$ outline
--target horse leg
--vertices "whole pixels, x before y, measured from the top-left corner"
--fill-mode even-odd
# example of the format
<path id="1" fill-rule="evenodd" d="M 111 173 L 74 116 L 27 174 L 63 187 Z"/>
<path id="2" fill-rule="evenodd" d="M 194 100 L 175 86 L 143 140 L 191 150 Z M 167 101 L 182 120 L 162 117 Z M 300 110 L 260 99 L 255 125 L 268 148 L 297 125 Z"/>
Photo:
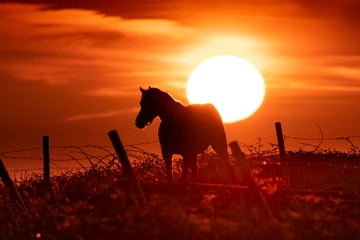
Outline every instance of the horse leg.
<path id="1" fill-rule="evenodd" d="M 234 165 L 232 163 L 229 159 L 229 156 L 227 150 L 227 144 L 225 140 L 225 143 L 221 143 L 217 142 L 215 144 L 211 144 L 212 148 L 217 152 L 221 160 L 224 161 L 225 165 L 226 165 L 227 171 L 231 181 L 234 183 L 236 183 L 236 177 Z"/>
<path id="2" fill-rule="evenodd" d="M 197 155 L 192 155 L 194 156 L 189 156 L 188 158 L 188 162 L 190 166 L 191 170 L 191 179 L 192 181 L 196 181 L 198 176 L 199 168 L 197 161 Z"/>
<path id="3" fill-rule="evenodd" d="M 173 154 L 162 149 L 162 155 L 165 162 L 167 174 L 167 180 L 169 181 L 173 181 L 172 166 L 172 156 Z"/>

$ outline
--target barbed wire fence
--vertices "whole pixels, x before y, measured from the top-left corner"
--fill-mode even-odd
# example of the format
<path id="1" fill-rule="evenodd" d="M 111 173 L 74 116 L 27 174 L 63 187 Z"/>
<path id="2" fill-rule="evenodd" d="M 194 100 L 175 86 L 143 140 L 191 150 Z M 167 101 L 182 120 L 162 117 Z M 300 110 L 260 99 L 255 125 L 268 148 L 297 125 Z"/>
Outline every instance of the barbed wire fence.
<path id="1" fill-rule="evenodd" d="M 113 162 L 117 157 L 112 146 L 108 145 L 94 145 L 91 144 L 87 145 L 76 146 L 72 145 L 68 146 L 58 146 L 52 145 L 48 147 L 51 149 L 51 165 L 50 169 L 53 175 L 76 171 L 81 171 L 90 169 L 96 166 L 107 165 Z M 0 158 L 6 160 L 23 160 L 23 165 L 31 165 L 42 164 L 44 158 L 40 152 L 44 147 L 36 147 L 24 149 L 1 152 L 0 154 Z M 133 160 L 139 159 L 145 155 L 160 158 L 158 154 L 146 151 L 141 148 L 142 145 L 147 145 L 159 143 L 159 141 L 150 141 L 125 145 L 127 154 Z M 10 167 L 8 171 L 11 176 L 15 178 L 25 179 L 31 175 L 38 174 L 42 174 L 44 169 L 43 167 L 17 168 L 15 169 Z M 30 160 L 32 164 L 24 164 L 26 160 Z M 66 164 L 69 164 L 73 166 L 63 166 Z"/>
<path id="2" fill-rule="evenodd" d="M 50 149 L 59 150 L 55 155 L 57 157 L 51 157 L 51 165 L 50 169 L 53 175 L 60 174 L 68 172 L 88 170 L 95 166 L 110 164 L 117 158 L 112 146 L 108 145 L 91 145 L 71 146 L 49 146 Z M 360 135 L 333 137 L 324 138 L 321 129 L 319 128 L 321 134 L 320 138 L 297 137 L 284 135 L 284 140 L 289 139 L 299 141 L 298 144 L 314 148 L 313 152 L 318 151 L 327 151 L 319 146 L 325 141 L 344 141 L 350 144 L 350 151 L 357 151 L 357 154 L 360 154 L 358 146 L 354 143 L 354 139 L 360 139 Z M 1 152 L 0 153 L 0 158 L 7 160 L 26 160 L 39 161 L 40 164 L 43 160 L 43 156 L 37 156 L 23 155 L 21 154 L 42 150 L 44 147 L 35 147 L 31 148 Z M 126 152 L 130 159 L 139 159 L 145 155 L 158 158 L 162 158 L 158 154 L 146 151 L 141 148 L 141 146 L 154 144 L 159 144 L 159 141 L 148 141 L 137 143 L 124 145 Z M 264 148 L 263 141 L 278 137 L 275 134 L 263 137 L 258 137 L 255 144 L 249 145 L 242 142 L 237 142 L 245 151 L 245 153 L 252 153 L 256 151 L 260 154 Z M 35 167 L 31 168 L 20 168 L 7 170 L 13 177 L 23 179 L 34 174 L 42 174 L 43 167 Z M 275 143 L 268 142 L 272 148 L 272 150 L 277 150 L 277 144 Z M 72 167 L 64 166 L 64 163 L 76 163 Z M 304 141 L 318 141 L 318 144 L 305 143 Z M 91 153 L 91 150 L 97 150 L 97 153 L 101 151 L 104 154 L 98 154 Z"/>
<path id="3" fill-rule="evenodd" d="M 343 141 L 349 144 L 348 152 L 349 151 L 354 150 L 358 150 L 359 154 L 360 149 L 359 148 L 355 143 L 353 139 L 359 139 L 360 141 L 360 135 L 347 136 L 343 137 L 314 138 L 302 137 L 296 137 L 287 135 L 283 135 L 284 140 L 288 139 L 289 140 L 299 140 L 301 141 L 296 142 L 302 146 L 312 147 L 315 149 L 311 151 L 313 152 L 320 151 L 324 152 L 326 151 L 330 151 L 329 147 L 328 149 L 319 147 L 325 142 L 323 141 Z M 260 137 L 257 138 L 255 143 L 251 145 L 242 142 L 238 142 L 240 146 L 247 150 L 249 152 L 251 152 L 256 151 L 261 152 L 263 147 L 264 147 L 263 141 L 269 139 L 275 138 L 278 136 L 276 135 L 268 135 L 270 136 Z M 267 142 L 270 146 L 273 149 L 278 147 L 277 143 Z M 317 145 L 302 141 L 316 141 L 320 142 Z"/>

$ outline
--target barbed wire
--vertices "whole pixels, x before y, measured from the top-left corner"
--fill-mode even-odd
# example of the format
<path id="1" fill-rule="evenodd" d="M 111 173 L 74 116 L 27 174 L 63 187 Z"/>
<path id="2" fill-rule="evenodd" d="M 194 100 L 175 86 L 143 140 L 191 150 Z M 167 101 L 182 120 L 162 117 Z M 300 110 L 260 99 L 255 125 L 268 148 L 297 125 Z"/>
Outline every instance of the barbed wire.
<path id="1" fill-rule="evenodd" d="M 97 145 L 90 144 L 86 145 L 78 145 L 80 146 L 73 145 L 55 146 L 53 145 L 48 147 L 53 148 L 61 149 L 78 148 L 92 148 L 96 147 L 105 148 L 113 148 L 113 146 L 107 145 Z M 16 150 L 1 152 L 0 155 L 10 154 L 15 153 L 25 152 L 43 149 L 43 147 L 35 147 L 31 148 Z M 149 141 L 145 142 L 131 144 L 127 144 L 123 146 L 125 147 L 130 147 L 144 145 L 148 145 L 152 144 L 159 143 L 159 141 Z"/>
<path id="2" fill-rule="evenodd" d="M 325 140 L 323 141 L 338 140 L 343 140 L 348 141 L 351 139 L 356 138 L 360 138 L 360 135 L 346 136 L 338 137 L 318 138 L 296 137 L 287 135 L 283 135 L 284 139 L 305 140 L 314 141 L 318 141 Z M 32 148 L 31 148 L 16 150 L 2 152 L 0 153 L 0 157 L 2 157 L 12 159 L 25 159 L 42 160 L 42 158 L 40 157 L 13 157 L 6 154 L 11 154 L 23 152 L 27 152 L 37 150 L 44 149 L 41 147 L 34 147 Z M 113 146 L 109 145 L 97 145 L 89 144 L 87 145 L 82 145 L 78 146 L 74 145 L 54 146 L 56 145 L 49 146 L 50 148 L 59 149 L 69 149 L 98 148 L 113 148 Z M 131 144 L 127 144 L 123 146 L 126 147 L 131 147 L 140 151 L 145 152 L 141 149 L 136 147 L 136 146 L 147 145 L 159 143 L 159 141 L 148 141 L 146 142 L 137 143 Z M 257 137 L 258 140 L 262 140 L 276 137 L 278 135 L 268 135 L 270 136 L 261 137 Z M 67 159 L 65 159 L 51 159 L 54 161 L 63 161 Z"/>
<path id="3" fill-rule="evenodd" d="M 316 141 L 325 140 L 348 140 L 354 138 L 360 138 L 360 136 L 354 136 L 338 137 L 322 138 L 308 138 L 298 137 L 294 137 L 285 135 L 282 137 L 286 138 L 298 140 L 312 140 Z"/>
<path id="4" fill-rule="evenodd" d="M 1 152 L 0 155 L 7 154 L 16 153 L 30 151 L 42 149 L 42 147 L 34 147 L 36 148 L 32 148 L 17 150 L 8 151 L 4 152 Z"/>
<path id="5" fill-rule="evenodd" d="M 66 169 L 71 170 L 81 169 L 83 170 L 90 169 L 99 165 L 107 165 L 112 163 L 117 157 L 115 153 L 110 151 L 105 148 L 107 146 L 87 145 L 82 146 L 51 146 L 58 148 L 75 150 L 67 153 L 60 154 L 60 157 L 64 157 L 63 159 L 59 158 L 51 158 L 51 164 L 56 167 L 50 167 L 50 169 L 62 170 Z M 139 159 L 141 155 L 146 155 L 157 158 L 161 157 L 158 154 L 146 152 L 146 151 L 136 146 L 138 145 L 149 144 L 155 143 L 154 142 L 146 142 L 133 145 L 125 145 L 127 154 L 129 158 L 134 159 Z M 15 160 L 30 160 L 43 161 L 43 157 L 33 156 L 11 156 L 8 151 L 8 154 L 0 154 L 0 158 Z M 93 155 L 81 149 L 84 148 L 91 148 L 103 150 L 107 154 L 97 155 Z M 59 162 L 76 162 L 82 167 L 63 167 L 55 164 Z M 25 172 L 40 171 L 44 168 L 29 168 L 27 169 L 21 169 L 9 170 L 12 172 Z M 13 153 L 23 152 L 28 149 L 23 149 L 18 151 L 10 151 Z M 87 167 L 82 160 L 87 161 L 92 165 Z M 30 150 L 35 150 L 35 148 L 31 148 Z M 83 157 L 78 157 L 79 154 Z M 43 148 L 37 148 L 38 150 Z"/>
<path id="6" fill-rule="evenodd" d="M 61 174 L 79 171 L 86 171 L 95 167 L 101 163 L 101 166 L 107 166 L 113 162 L 117 157 L 112 146 L 108 145 L 97 145 L 90 144 L 81 146 L 70 145 L 58 146 L 54 145 L 48 146 L 53 149 L 72 150 L 62 154 L 59 154 L 61 158 L 51 158 L 51 165 L 50 170 Z M 324 138 L 321 129 L 319 128 L 321 134 L 321 138 L 296 137 L 285 135 L 283 136 L 284 140 L 286 139 L 310 141 L 321 141 L 317 146 L 300 142 L 298 143 L 305 145 L 315 147 L 315 152 L 320 146 L 323 141 L 340 141 L 338 140 L 346 141 L 353 146 L 354 145 L 351 139 L 360 138 L 360 135 L 347 136 L 343 137 L 332 137 Z M 126 147 L 126 152 L 129 158 L 135 159 L 139 159 L 139 154 L 144 154 L 152 157 L 161 158 L 161 156 L 155 153 L 149 153 L 137 146 L 156 144 L 160 141 L 148 141 L 132 144 L 127 144 L 123 146 Z M 32 160 L 43 161 L 43 156 L 11 156 L 14 154 L 34 151 L 43 149 L 43 147 L 35 147 L 31 148 L 1 152 L 0 154 L 0 158 L 16 160 Z M 7 171 L 13 175 L 20 174 L 20 175 L 24 174 L 30 176 L 33 174 L 41 174 L 44 169 L 40 167 L 38 168 L 10 169 Z M 258 137 L 257 150 L 255 150 L 260 152 L 261 145 L 261 141 L 265 139 L 276 138 L 278 135 L 270 135 L 263 137 Z M 105 151 L 107 154 L 95 155 L 89 154 L 85 149 L 96 149 Z M 81 166 L 71 166 L 73 167 L 65 166 L 57 166 L 58 162 L 76 162 Z M 251 152 L 251 146 L 241 142 L 238 142 L 240 146 L 247 148 Z M 356 169 L 359 167 L 357 166 L 350 166 L 344 165 L 343 168 Z M 88 166 L 79 161 L 87 161 L 92 165 Z M 330 162 L 324 165 L 332 166 Z M 279 162 L 275 163 L 279 165 L 284 164 Z M 263 165 L 270 164 L 267 162 Z M 270 144 L 274 146 L 278 144 Z M 92 160 L 97 163 L 94 164 Z"/>
<path id="7" fill-rule="evenodd" d="M 115 156 L 115 153 L 106 149 L 111 148 L 114 146 L 102 145 L 101 146 L 89 144 L 87 145 L 83 145 L 77 146 L 73 145 L 61 146 L 55 146 L 53 145 L 49 148 L 64 149 L 76 149 L 80 151 L 74 151 L 69 154 L 61 154 L 61 157 L 67 157 L 62 159 L 58 158 L 51 158 L 51 162 L 67 162 L 74 161 L 89 160 L 89 158 L 101 160 L 99 162 L 106 158 L 110 157 Z M 8 154 L 12 154 L 30 151 L 39 150 L 43 147 L 35 147 L 33 148 L 14 150 L 0 153 L 0 157 L 8 159 L 19 160 L 37 160 L 42 161 L 44 157 L 34 156 L 11 156 Z M 137 157 L 136 154 L 145 154 L 154 156 L 159 157 L 160 156 L 154 153 L 149 153 L 138 147 L 137 146 L 159 143 L 159 141 L 148 141 L 144 142 L 132 144 L 128 144 L 124 145 L 129 156 L 130 157 Z M 296 137 L 284 135 L 284 139 L 304 140 L 311 141 L 337 140 L 344 140 L 352 144 L 354 144 L 349 140 L 355 138 L 360 138 L 360 136 L 355 135 L 351 136 L 341 137 L 319 138 Z M 84 148 L 94 148 L 102 150 L 105 150 L 108 154 L 94 156 L 83 151 Z M 258 146 L 262 140 L 277 137 L 277 135 L 270 135 L 265 137 L 258 137 Z M 237 142 L 242 146 L 248 148 L 252 146 L 250 146 L 241 142 Z M 84 156 L 76 158 L 70 154 L 80 154 Z M 310 144 L 306 144 L 310 146 L 315 146 Z M 299 142 L 304 145 L 305 143 Z"/>
<path id="8" fill-rule="evenodd" d="M 269 136 L 263 137 L 259 137 L 256 139 L 262 139 L 260 140 L 271 138 L 277 137 L 277 135 L 271 135 Z"/>
<path id="9" fill-rule="evenodd" d="M 360 138 L 360 135 L 347 136 L 343 137 L 337 137 L 319 138 L 314 138 L 300 137 L 296 137 L 285 135 L 283 135 L 284 140 L 285 138 L 297 140 L 310 140 L 314 141 L 327 140 L 346 140 L 356 138 Z M 269 135 L 271 136 L 261 137 L 256 138 L 260 140 L 271 138 L 277 137 L 277 135 Z"/>
<path id="10" fill-rule="evenodd" d="M 34 157 L 20 156 L 16 156 L 0 155 L 0 158 L 16 160 L 36 160 L 43 161 L 43 157 Z M 71 158 L 65 159 L 63 159 L 51 158 L 51 161 L 54 162 L 67 162 L 75 160 Z M 96 157 L 100 158 L 103 157 L 110 157 L 111 155 L 107 154 L 109 155 L 97 155 Z M 84 157 L 80 157 L 82 158 L 75 158 L 78 160 L 85 160 L 88 158 Z M 94 155 L 93 157 L 95 157 Z"/>
<path id="11" fill-rule="evenodd" d="M 51 148 L 70 148 L 95 148 L 93 147 L 102 148 L 113 148 L 113 146 L 111 145 L 99 145 L 87 144 L 89 145 L 71 146 L 72 145 L 66 146 L 48 146 Z M 132 144 L 128 144 L 122 145 L 125 147 L 130 147 L 144 145 L 148 145 L 152 144 L 159 143 L 159 141 L 150 141 L 148 142 L 144 142 Z"/>
<path id="12" fill-rule="evenodd" d="M 28 169 L 11 169 L 6 171 L 11 172 L 25 172 L 38 171 L 42 171 L 45 169 L 41 168 L 30 168 Z M 50 167 L 50 170 L 78 170 L 85 169 L 81 167 Z M 86 169 L 90 169 L 93 167 L 86 167 L 84 168 Z"/>

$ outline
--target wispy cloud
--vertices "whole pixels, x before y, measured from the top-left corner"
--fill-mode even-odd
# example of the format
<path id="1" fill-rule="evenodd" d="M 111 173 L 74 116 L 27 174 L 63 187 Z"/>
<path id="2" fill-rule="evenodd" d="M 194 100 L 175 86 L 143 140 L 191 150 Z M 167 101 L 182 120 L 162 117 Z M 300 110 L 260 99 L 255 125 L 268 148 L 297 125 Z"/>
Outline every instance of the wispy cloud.
<path id="1" fill-rule="evenodd" d="M 85 90 L 81 93 L 84 95 L 92 96 L 105 97 L 126 97 L 138 95 L 140 94 L 140 90 L 139 92 L 138 88 L 124 89 L 104 88 L 99 88 L 95 89 Z"/>
<path id="2" fill-rule="evenodd" d="M 335 22 L 339 19 L 339 14 L 331 18 L 321 18 L 336 9 L 338 4 L 332 1 L 319 18 L 313 15 L 310 5 L 319 9 L 320 5 L 305 1 L 296 2 L 283 0 L 268 11 L 264 9 L 270 5 L 264 3 L 251 8 L 248 2 L 227 4 L 223 12 L 229 12 L 228 16 L 223 16 L 224 21 L 241 21 L 243 25 L 230 24 L 222 34 L 216 31 L 218 23 L 209 18 L 205 23 L 195 16 L 192 28 L 173 20 L 159 17 L 145 18 L 127 18 L 105 15 L 97 10 L 95 6 L 91 10 L 79 9 L 52 9 L 45 5 L 15 4 L 0 4 L 0 72 L 21 80 L 43 81 L 49 84 L 57 84 L 86 83 L 86 88 L 78 93 L 88 96 L 109 97 L 133 96 L 137 90 L 138 86 L 157 85 L 185 90 L 186 80 L 191 72 L 201 60 L 219 54 L 230 54 L 244 57 L 257 66 L 264 76 L 275 76 L 276 81 L 265 79 L 269 87 L 286 86 L 293 87 L 334 86 L 345 88 L 359 85 L 359 61 L 360 45 L 355 40 L 358 33 L 349 34 L 346 24 L 342 21 Z M 355 2 L 347 1 L 346 6 L 359 6 Z M 242 14 L 234 15 L 232 9 L 240 9 Z M 192 5 L 191 11 L 196 11 L 200 6 Z M 346 13 L 351 8 L 345 7 L 340 9 Z M 297 17 L 289 19 L 289 11 Z M 265 22 L 275 27 L 267 28 Z M 291 78 L 283 78 L 277 76 L 291 76 Z M 128 82 L 125 88 L 123 82 Z M 184 18 L 189 18 L 182 13 Z"/>
<path id="3" fill-rule="evenodd" d="M 131 108 L 133 109 L 128 109 L 117 111 L 111 111 L 99 113 L 89 114 L 84 114 L 80 115 L 70 116 L 65 119 L 65 121 L 70 122 L 85 120 L 101 118 L 107 118 L 130 113 L 137 111 L 139 109 Z"/>
<path id="4" fill-rule="evenodd" d="M 172 87 L 176 89 L 186 89 L 187 85 L 187 82 L 185 81 L 168 81 L 166 82 L 165 83 L 165 84 Z"/>
<path id="5" fill-rule="evenodd" d="M 17 79 L 42 81 L 53 84 L 70 83 L 77 81 L 113 81 L 121 76 L 126 76 L 130 79 L 138 79 L 136 72 L 159 72 L 162 67 L 158 63 L 166 64 L 169 54 L 168 49 L 175 42 L 192 37 L 193 29 L 181 25 L 174 21 L 166 19 L 128 19 L 106 16 L 95 11 L 70 9 L 60 10 L 44 9 L 45 5 L 9 4 L 0 4 L 0 71 L 5 74 L 16 77 Z"/>

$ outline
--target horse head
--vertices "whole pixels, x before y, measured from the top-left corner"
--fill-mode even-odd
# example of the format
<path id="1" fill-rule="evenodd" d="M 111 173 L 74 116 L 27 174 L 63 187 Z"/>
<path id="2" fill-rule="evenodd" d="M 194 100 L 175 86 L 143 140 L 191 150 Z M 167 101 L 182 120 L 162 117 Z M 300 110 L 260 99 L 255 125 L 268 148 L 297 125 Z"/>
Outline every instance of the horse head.
<path id="1" fill-rule="evenodd" d="M 142 98 L 140 102 L 141 109 L 136 118 L 135 124 L 138 128 L 142 129 L 146 126 L 150 125 L 154 119 L 156 117 L 159 115 L 158 110 L 158 102 L 156 94 L 153 94 L 159 89 L 153 88 L 151 88 L 150 85 L 148 90 L 144 90 L 141 86 L 140 90 L 142 94 Z"/>

